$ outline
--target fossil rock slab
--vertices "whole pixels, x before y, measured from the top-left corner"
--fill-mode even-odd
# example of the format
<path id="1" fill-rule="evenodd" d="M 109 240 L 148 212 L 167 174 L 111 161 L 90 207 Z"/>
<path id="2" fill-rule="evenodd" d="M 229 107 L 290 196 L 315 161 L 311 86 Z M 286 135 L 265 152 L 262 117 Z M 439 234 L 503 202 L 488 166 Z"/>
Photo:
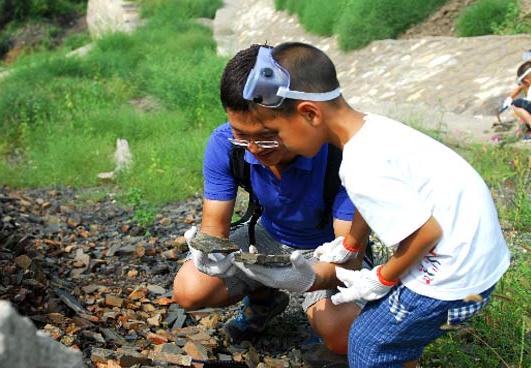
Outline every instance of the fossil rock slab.
<path id="1" fill-rule="evenodd" d="M 268 266 L 275 267 L 281 267 L 291 265 L 290 254 L 284 254 L 270 255 L 255 253 L 239 252 L 235 254 L 235 260 L 247 264 L 255 264 Z"/>
<path id="2" fill-rule="evenodd" d="M 192 247 L 205 253 L 230 253 L 235 252 L 241 250 L 238 246 L 228 240 L 228 239 L 211 236 L 203 233 L 199 233 L 192 241 Z"/>

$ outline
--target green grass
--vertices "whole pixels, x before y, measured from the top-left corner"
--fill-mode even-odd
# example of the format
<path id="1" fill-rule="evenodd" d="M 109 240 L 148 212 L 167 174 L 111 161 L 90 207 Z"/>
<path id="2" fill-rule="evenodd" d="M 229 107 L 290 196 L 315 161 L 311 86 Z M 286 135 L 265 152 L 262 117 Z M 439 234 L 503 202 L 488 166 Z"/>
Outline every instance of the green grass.
<path id="1" fill-rule="evenodd" d="M 440 338 L 426 348 L 421 361 L 422 366 L 431 367 L 466 368 L 501 367 L 516 367 L 521 368 L 531 366 L 531 354 L 529 350 L 529 338 L 531 330 L 529 301 L 530 296 L 531 265 L 527 253 L 529 249 L 531 214 L 530 188 L 531 178 L 531 150 L 514 148 L 509 145 L 497 146 L 474 144 L 463 146 L 457 146 L 445 141 L 445 135 L 439 131 L 419 128 L 418 117 L 407 120 L 411 125 L 448 145 L 459 153 L 480 173 L 493 193 L 499 215 L 512 255 L 512 263 L 508 271 L 498 283 L 493 297 L 485 309 L 467 325 Z"/>
<path id="2" fill-rule="evenodd" d="M 489 367 L 517 367 L 522 368 L 531 366 L 531 357 L 529 349 L 529 333 L 531 328 L 529 303 L 530 295 L 529 291 L 531 275 L 529 260 L 522 254 L 516 257 L 513 253 L 513 265 L 498 284 L 488 305 L 479 315 L 475 317 L 467 327 L 444 336 L 428 346 L 423 355 L 421 363 L 428 367 L 470 368 Z"/>
<path id="3" fill-rule="evenodd" d="M 201 186 L 201 165 L 204 145 L 211 129 L 225 119 L 218 100 L 218 82 L 225 61 L 215 55 L 215 44 L 209 30 L 191 20 L 191 16 L 212 16 L 216 1 L 184 1 L 180 2 L 142 1 L 148 24 L 132 35 L 118 34 L 110 35 L 97 42 L 95 49 L 84 59 L 63 57 L 66 50 L 39 53 L 23 57 L 15 64 L 13 74 L 1 82 L 0 107 L 0 173 L 1 183 L 17 187 L 51 186 L 60 184 L 81 187 L 98 185 L 96 174 L 114 169 L 113 155 L 116 138 L 127 138 L 133 155 L 133 164 L 131 169 L 120 174 L 116 180 L 123 190 L 140 189 L 145 200 L 155 204 L 160 204 L 184 198 L 196 192 Z M 138 112 L 128 101 L 148 95 L 160 104 L 158 111 L 149 113 Z"/>
<path id="4" fill-rule="evenodd" d="M 375 0 L 371 1 L 359 0 L 336 0 L 324 2 L 317 0 L 278 0 L 274 2 L 277 9 L 284 9 L 299 16 L 299 20 L 306 30 L 322 35 L 330 35 L 334 33 L 338 35 L 339 45 L 345 50 L 360 48 L 375 40 L 394 38 L 411 26 L 421 21 L 446 2 L 448 0 Z M 334 29 L 333 24 L 338 24 Z"/>
<path id="5" fill-rule="evenodd" d="M 457 34 L 462 37 L 477 36 L 492 34 L 506 22 L 510 20 L 512 14 L 519 8 L 519 4 L 518 0 L 479 0 L 474 2 L 471 6 L 465 8 L 459 15 L 455 24 Z"/>

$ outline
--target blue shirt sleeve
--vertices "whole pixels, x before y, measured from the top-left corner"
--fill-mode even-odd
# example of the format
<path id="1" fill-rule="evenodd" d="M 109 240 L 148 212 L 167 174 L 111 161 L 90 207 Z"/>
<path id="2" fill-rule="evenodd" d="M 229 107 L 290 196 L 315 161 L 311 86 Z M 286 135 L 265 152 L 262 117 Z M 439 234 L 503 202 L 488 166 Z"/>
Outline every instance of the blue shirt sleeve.
<path id="1" fill-rule="evenodd" d="M 231 148 L 231 144 L 227 139 L 231 134 L 229 124 L 224 124 L 216 129 L 211 135 L 209 139 L 206 147 L 203 165 L 204 189 L 204 199 L 226 201 L 236 198 L 237 190 L 237 186 L 230 170 L 229 156 Z"/>
<path id="2" fill-rule="evenodd" d="M 333 206 L 332 210 L 333 216 L 336 219 L 348 221 L 352 221 L 353 216 L 355 212 L 355 207 L 348 195 L 344 187 L 341 186 L 334 200 Z"/>

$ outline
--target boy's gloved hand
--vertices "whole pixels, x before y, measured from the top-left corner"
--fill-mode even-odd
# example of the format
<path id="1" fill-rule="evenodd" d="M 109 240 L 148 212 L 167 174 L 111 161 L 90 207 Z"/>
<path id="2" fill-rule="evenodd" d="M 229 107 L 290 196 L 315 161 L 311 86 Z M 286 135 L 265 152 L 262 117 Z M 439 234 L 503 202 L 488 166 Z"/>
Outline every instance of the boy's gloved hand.
<path id="1" fill-rule="evenodd" d="M 245 264 L 241 262 L 233 261 L 234 265 L 249 277 L 271 288 L 278 289 L 283 289 L 296 292 L 303 292 L 308 290 L 314 283 L 316 275 L 310 262 L 304 258 L 303 253 L 299 251 L 295 251 L 290 255 L 291 265 L 286 267 L 270 267 L 259 265 L 249 264 Z"/>
<path id="2" fill-rule="evenodd" d="M 379 269 L 383 266 L 379 266 L 372 269 L 373 270 L 363 269 L 356 271 L 348 270 L 340 267 L 336 267 L 336 277 L 347 287 L 338 287 L 339 292 L 331 297 L 332 302 L 336 305 L 356 301 L 365 302 L 382 298 L 399 282 L 389 282 L 383 279 L 379 273 Z"/>
<path id="3" fill-rule="evenodd" d="M 207 254 L 192 247 L 192 240 L 195 236 L 197 232 L 197 226 L 193 226 L 186 231 L 184 235 L 191 254 L 192 261 L 197 269 L 203 273 L 211 276 L 222 277 L 229 277 L 234 275 L 237 271 L 236 267 L 232 263 L 234 256 L 234 254 L 225 255 L 220 253 L 215 253 Z"/>
<path id="4" fill-rule="evenodd" d="M 510 97 L 507 97 L 504 101 L 500 110 L 501 111 L 503 111 L 509 107 L 510 107 L 513 101 L 514 100 Z"/>
<path id="5" fill-rule="evenodd" d="M 359 253 L 359 249 L 348 246 L 345 242 L 345 238 L 341 236 L 332 241 L 323 244 L 314 250 L 314 257 L 318 259 L 323 262 L 335 263 L 340 264 L 344 263 L 351 259 L 356 257 Z"/>

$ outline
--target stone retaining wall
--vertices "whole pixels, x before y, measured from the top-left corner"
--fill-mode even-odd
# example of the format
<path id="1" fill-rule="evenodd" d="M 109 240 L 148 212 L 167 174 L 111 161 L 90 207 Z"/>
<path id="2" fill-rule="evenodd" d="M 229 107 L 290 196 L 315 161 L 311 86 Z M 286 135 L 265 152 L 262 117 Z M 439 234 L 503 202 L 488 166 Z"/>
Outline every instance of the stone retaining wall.
<path id="1" fill-rule="evenodd" d="M 140 18 L 138 12 L 137 5 L 131 2 L 120 0 L 89 0 L 87 11 L 87 23 L 91 37 L 96 38 L 101 37 L 102 34 L 109 32 L 131 32 L 137 27 L 140 22 Z"/>

